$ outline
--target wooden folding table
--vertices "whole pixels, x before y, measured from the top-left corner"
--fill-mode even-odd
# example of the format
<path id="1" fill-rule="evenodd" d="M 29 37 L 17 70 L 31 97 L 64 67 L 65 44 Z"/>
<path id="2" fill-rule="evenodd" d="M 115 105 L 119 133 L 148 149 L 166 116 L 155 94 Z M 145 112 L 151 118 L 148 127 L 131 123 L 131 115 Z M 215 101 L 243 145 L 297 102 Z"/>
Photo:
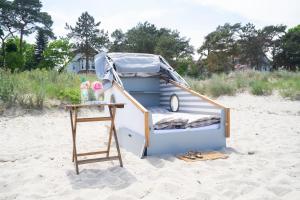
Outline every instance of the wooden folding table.
<path id="1" fill-rule="evenodd" d="M 124 108 L 124 104 L 118 103 L 98 103 L 96 104 L 78 104 L 68 105 L 67 104 L 66 109 L 68 109 L 70 113 L 71 125 L 73 145 L 72 163 L 73 161 L 75 165 L 76 174 L 79 174 L 78 165 L 90 163 L 106 161 L 113 160 L 119 160 L 120 166 L 123 167 L 123 165 L 120 150 L 116 131 L 114 121 L 116 113 L 116 109 L 119 108 Z M 97 122 L 100 121 L 111 121 L 110 131 L 109 132 L 108 145 L 106 150 L 102 151 L 89 152 L 81 153 L 77 153 L 76 142 L 76 131 L 77 123 L 86 122 Z M 95 107 L 99 108 L 104 107 L 108 107 L 110 116 L 106 117 L 100 117 L 82 118 L 84 117 L 79 118 L 78 115 L 78 110 L 81 108 L 92 108 L 90 107 Z M 112 137 L 113 135 L 115 140 L 117 151 L 118 156 L 109 156 Z M 98 154 L 106 154 L 106 156 L 101 158 L 86 159 L 82 160 L 78 160 L 78 157 L 83 156 L 93 155 L 97 155 Z"/>

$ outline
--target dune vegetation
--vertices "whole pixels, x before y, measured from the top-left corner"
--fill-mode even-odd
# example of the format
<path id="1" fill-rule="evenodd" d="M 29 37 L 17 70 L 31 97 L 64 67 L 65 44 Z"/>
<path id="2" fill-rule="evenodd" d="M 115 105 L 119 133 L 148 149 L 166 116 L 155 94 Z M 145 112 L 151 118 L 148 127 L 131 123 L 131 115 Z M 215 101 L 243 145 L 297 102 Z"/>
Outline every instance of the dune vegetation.
<path id="1" fill-rule="evenodd" d="M 53 100 L 58 100 L 62 103 L 63 102 L 68 102 L 75 103 L 79 102 L 80 98 L 80 77 L 72 73 L 58 73 L 57 71 L 38 70 L 26 71 L 18 73 L 11 73 L 7 71 L 1 70 L 0 73 L 0 106 L 3 108 L 12 107 L 10 106 L 18 105 L 24 108 L 42 108 L 45 106 L 45 102 Z"/>
<path id="2" fill-rule="evenodd" d="M 210 78 L 202 80 L 198 80 L 190 77 L 186 77 L 186 79 L 190 85 L 194 90 L 212 97 L 217 97 L 223 95 L 234 95 L 241 92 L 247 91 L 254 95 L 271 95 L 274 91 L 278 91 L 281 96 L 293 100 L 300 100 L 300 73 L 290 72 L 286 71 L 264 72 L 249 70 L 250 71 L 234 72 L 227 74 L 215 74 Z"/>
<path id="3" fill-rule="evenodd" d="M 67 103 L 78 103 L 80 100 L 80 78 L 84 77 L 91 81 L 96 79 L 95 75 L 79 75 L 72 73 L 62 72 L 62 73 L 52 70 L 44 70 L 36 69 L 36 70 L 13 73 L 2 70 L 0 72 L 0 107 L 2 109 L 17 105 L 27 109 L 35 108 L 40 109 L 53 106 L 53 101 L 57 107 L 57 105 Z M 270 95 L 277 90 L 282 97 L 294 100 L 300 100 L 300 73 L 284 71 L 267 72 L 251 71 L 235 72 L 227 74 L 215 74 L 209 78 L 203 79 L 202 80 L 189 77 L 185 77 L 191 88 L 198 92 L 215 98 L 222 95 L 235 95 L 235 94 L 247 91 L 255 95 Z"/>

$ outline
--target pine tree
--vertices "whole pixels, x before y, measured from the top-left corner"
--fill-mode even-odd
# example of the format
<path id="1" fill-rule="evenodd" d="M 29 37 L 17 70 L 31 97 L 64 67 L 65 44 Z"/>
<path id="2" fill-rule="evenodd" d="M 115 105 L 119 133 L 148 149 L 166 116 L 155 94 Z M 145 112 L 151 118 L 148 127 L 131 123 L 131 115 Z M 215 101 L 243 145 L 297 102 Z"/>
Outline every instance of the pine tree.
<path id="1" fill-rule="evenodd" d="M 89 68 L 89 59 L 92 58 L 97 50 L 99 51 L 106 47 L 109 42 L 108 33 L 103 30 L 98 28 L 100 24 L 100 22 L 95 22 L 95 21 L 94 17 L 89 14 L 88 12 L 84 12 L 78 19 L 76 23 L 75 27 L 69 26 L 71 25 L 66 24 L 66 29 L 70 31 L 68 35 L 69 38 L 74 40 L 76 49 L 85 56 L 86 66 L 86 72 L 88 72 Z"/>
<path id="2" fill-rule="evenodd" d="M 20 35 L 19 51 L 22 56 L 23 50 L 23 42 L 24 36 L 28 35 L 39 29 L 43 29 L 46 30 L 51 31 L 51 27 L 53 23 L 53 22 L 50 15 L 46 12 L 41 12 L 42 4 L 40 0 L 13 0 L 12 5 L 14 9 L 14 13 L 13 17 L 14 23 L 14 29 L 18 31 Z"/>
<path id="3" fill-rule="evenodd" d="M 43 59 L 43 53 L 47 46 L 48 42 L 48 36 L 43 29 L 39 29 L 37 33 L 36 39 L 35 52 L 35 56 L 36 66 L 38 66 L 38 65 Z"/>

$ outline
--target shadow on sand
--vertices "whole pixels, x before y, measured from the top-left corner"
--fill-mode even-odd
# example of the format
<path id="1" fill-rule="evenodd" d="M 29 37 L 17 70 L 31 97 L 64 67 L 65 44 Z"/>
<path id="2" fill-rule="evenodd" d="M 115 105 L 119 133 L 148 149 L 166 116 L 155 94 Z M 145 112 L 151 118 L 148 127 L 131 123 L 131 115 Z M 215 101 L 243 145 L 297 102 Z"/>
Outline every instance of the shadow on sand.
<path id="1" fill-rule="evenodd" d="M 117 190 L 125 188 L 129 186 L 137 180 L 126 168 L 122 168 L 118 166 L 114 166 L 116 167 L 112 167 L 105 169 L 83 169 L 81 170 L 79 175 L 76 175 L 76 174 L 74 170 L 70 170 L 65 173 L 68 177 L 71 184 L 74 189 L 99 188 L 97 189 L 99 189 L 107 187 Z"/>
<path id="2" fill-rule="evenodd" d="M 164 167 L 165 163 L 168 162 L 172 162 L 176 159 L 175 155 L 172 155 L 168 154 L 166 155 L 162 155 L 156 156 L 158 155 L 152 156 L 147 156 L 144 158 L 143 159 L 145 160 L 153 166 L 157 168 L 161 168 Z"/>

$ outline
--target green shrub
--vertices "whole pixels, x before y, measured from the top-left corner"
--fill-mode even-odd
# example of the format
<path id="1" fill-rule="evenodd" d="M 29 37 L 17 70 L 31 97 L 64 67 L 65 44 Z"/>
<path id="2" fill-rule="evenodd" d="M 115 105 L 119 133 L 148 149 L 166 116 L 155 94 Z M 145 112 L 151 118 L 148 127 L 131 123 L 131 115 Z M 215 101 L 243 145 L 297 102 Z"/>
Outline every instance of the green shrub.
<path id="1" fill-rule="evenodd" d="M 207 83 L 206 88 L 207 88 L 206 90 L 208 94 L 214 97 L 217 97 L 223 95 L 233 95 L 235 94 L 237 90 L 234 83 L 232 81 L 228 80 L 226 80 L 226 78 L 224 74 L 220 75 L 214 75 Z"/>
<path id="2" fill-rule="evenodd" d="M 255 95 L 270 95 L 272 92 L 272 87 L 265 81 L 259 80 L 257 80 L 250 83 L 250 92 Z"/>
<path id="3" fill-rule="evenodd" d="M 9 106 L 10 106 L 15 103 L 16 99 L 17 99 L 17 95 L 15 91 L 15 86 L 14 79 L 11 75 L 11 73 L 6 71 L 0 70 L 0 100 L 4 103 L 5 103 Z"/>
<path id="4" fill-rule="evenodd" d="M 288 98 L 292 100 L 300 100 L 300 91 L 298 90 L 296 90 L 292 88 L 286 88 L 284 89 L 280 89 L 279 92 L 282 97 Z"/>
<path id="5" fill-rule="evenodd" d="M 69 88 L 65 88 L 65 89 L 60 91 L 59 95 L 59 99 L 67 101 L 73 103 L 79 103 L 80 101 L 80 91 L 78 86 L 78 89 Z"/>
<path id="6" fill-rule="evenodd" d="M 17 104 L 25 108 L 36 108 L 40 109 L 44 107 L 45 100 L 50 99 L 64 100 L 68 102 L 77 103 L 80 101 L 80 78 L 78 75 L 71 73 L 59 73 L 56 71 L 41 70 L 37 69 L 36 70 L 20 72 L 21 73 L 11 73 L 0 69 L 0 103 L 7 107 Z M 90 76 L 94 79 L 97 78 L 94 76 Z M 90 77 L 86 78 L 90 80 Z"/>
<path id="7" fill-rule="evenodd" d="M 204 81 L 201 81 L 197 79 L 189 77 L 184 77 L 184 78 L 188 83 L 193 90 L 199 93 L 204 94 L 205 92 L 205 86 Z"/>
<path id="8" fill-rule="evenodd" d="M 246 88 L 247 88 L 249 84 L 248 77 L 244 75 L 247 75 L 241 72 L 238 72 L 234 74 L 234 77 L 236 88 L 240 90 L 241 91 L 242 91 Z"/>
<path id="9" fill-rule="evenodd" d="M 288 98 L 292 100 L 300 100 L 300 75 L 297 76 L 293 75 L 292 77 L 283 79 L 277 81 L 276 86 L 279 90 L 280 95 L 284 97 Z"/>

